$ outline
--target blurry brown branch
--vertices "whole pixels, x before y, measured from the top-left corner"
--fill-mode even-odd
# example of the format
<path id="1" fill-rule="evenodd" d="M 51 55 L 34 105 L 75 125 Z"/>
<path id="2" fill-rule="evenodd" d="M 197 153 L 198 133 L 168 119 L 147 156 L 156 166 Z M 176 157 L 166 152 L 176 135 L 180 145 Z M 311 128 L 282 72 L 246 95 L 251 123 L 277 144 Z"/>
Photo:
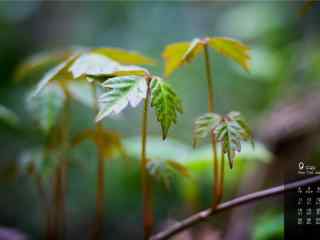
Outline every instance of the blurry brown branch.
<path id="1" fill-rule="evenodd" d="M 197 213 L 189 217 L 182 221 L 177 223 L 161 232 L 151 237 L 151 240 L 162 240 L 167 239 L 172 236 L 180 232 L 201 222 L 207 220 L 211 216 L 219 212 L 229 209 L 251 202 L 281 194 L 287 191 L 293 190 L 299 187 L 311 184 L 320 181 L 320 176 L 315 176 L 317 177 L 312 177 L 307 179 L 298 181 L 283 185 L 256 192 L 236 198 L 232 200 L 219 204 L 216 209 L 207 209 Z"/>

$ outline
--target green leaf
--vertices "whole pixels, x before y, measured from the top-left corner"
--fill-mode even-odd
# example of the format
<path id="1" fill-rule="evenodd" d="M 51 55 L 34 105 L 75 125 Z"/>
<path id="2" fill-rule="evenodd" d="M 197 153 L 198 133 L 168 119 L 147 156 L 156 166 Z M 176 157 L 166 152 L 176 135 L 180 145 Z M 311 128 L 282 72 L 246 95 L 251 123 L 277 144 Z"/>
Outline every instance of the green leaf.
<path id="1" fill-rule="evenodd" d="M 40 128 L 46 132 L 49 132 L 56 123 L 59 117 L 59 115 L 63 108 L 65 97 L 63 91 L 55 84 L 51 84 L 46 88 L 39 94 L 32 98 L 28 97 L 27 100 L 27 108 L 31 114 L 33 119 L 40 125 Z"/>
<path id="2" fill-rule="evenodd" d="M 151 64 L 155 64 L 154 60 L 139 53 L 134 51 L 128 51 L 123 49 L 117 48 L 98 48 L 92 50 L 92 53 L 99 54 L 112 59 L 122 64 L 126 64 L 130 65 L 131 64 L 138 65 Z"/>
<path id="3" fill-rule="evenodd" d="M 193 145 L 195 148 L 200 139 L 207 137 L 212 130 L 218 125 L 221 120 L 221 116 L 217 114 L 213 113 L 207 113 L 201 116 L 195 121 L 193 131 Z"/>
<path id="4" fill-rule="evenodd" d="M 250 64 L 249 47 L 238 41 L 230 38 L 220 37 L 212 37 L 208 39 L 208 45 L 210 46 L 218 52 L 226 57 L 227 57 L 231 59 L 242 66 L 247 72 L 250 68 Z"/>
<path id="5" fill-rule="evenodd" d="M 151 82 L 151 105 L 154 109 L 157 117 L 157 119 L 160 123 L 162 130 L 162 135 L 164 140 L 167 137 L 168 131 L 171 125 L 176 123 L 177 119 L 177 113 L 183 113 L 182 105 L 181 101 L 173 90 L 170 85 L 169 85 L 160 78 L 158 77 L 154 77 Z"/>
<path id="6" fill-rule="evenodd" d="M 0 106 L 0 121 L 4 121 L 3 122 L 10 125 L 11 126 L 16 126 L 18 122 L 18 118 L 16 114 L 10 110 L 5 107 L 1 105 Z"/>
<path id="7" fill-rule="evenodd" d="M 99 121 L 106 117 L 110 115 L 117 114 L 119 113 L 130 104 L 132 107 L 136 107 L 146 96 L 147 90 L 147 86 L 145 78 L 140 76 L 125 76 L 121 77 L 116 77 L 105 81 L 101 86 L 107 91 L 99 97 L 100 109 L 95 121 Z"/>

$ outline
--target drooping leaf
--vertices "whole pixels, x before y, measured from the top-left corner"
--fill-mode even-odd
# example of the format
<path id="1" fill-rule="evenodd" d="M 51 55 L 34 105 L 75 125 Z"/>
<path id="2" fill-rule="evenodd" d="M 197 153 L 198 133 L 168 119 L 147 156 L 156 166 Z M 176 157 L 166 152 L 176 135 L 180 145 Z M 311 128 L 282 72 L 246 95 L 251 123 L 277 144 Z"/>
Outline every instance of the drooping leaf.
<path id="1" fill-rule="evenodd" d="M 180 163 L 176 161 L 170 160 L 164 160 L 156 159 L 154 160 L 149 160 L 147 164 L 147 169 L 150 175 L 154 177 L 158 180 L 164 183 L 167 188 L 169 188 L 171 183 L 172 178 L 177 174 L 179 174 L 182 176 L 186 177 L 190 177 L 190 174 L 188 170 Z"/>
<path id="2" fill-rule="evenodd" d="M 242 66 L 247 72 L 250 68 L 250 64 L 249 47 L 238 41 L 230 38 L 220 37 L 210 37 L 207 44 L 221 54 L 231 59 Z"/>
<path id="3" fill-rule="evenodd" d="M 60 62 L 67 60 L 72 54 L 72 50 L 62 50 L 60 51 L 55 51 L 43 52 L 32 56 L 28 58 L 19 66 L 15 72 L 15 78 L 16 80 L 20 80 L 31 74 L 39 69 L 56 65 Z"/>
<path id="4" fill-rule="evenodd" d="M 98 132 L 96 129 L 86 129 L 81 132 L 74 137 L 72 141 L 72 145 L 75 146 L 80 144 L 84 141 L 89 140 L 95 143 L 99 150 L 102 154 L 105 160 L 106 159 L 113 157 L 116 153 L 119 153 L 126 158 L 126 154 L 123 146 L 121 141 L 121 137 L 116 133 L 107 129 L 100 128 Z"/>
<path id="5" fill-rule="evenodd" d="M 195 148 L 200 139 L 207 137 L 215 127 L 219 124 L 221 120 L 221 116 L 217 114 L 213 113 L 206 113 L 198 118 L 194 123 L 193 134 L 193 145 Z"/>
<path id="6" fill-rule="evenodd" d="M 67 70 L 77 57 L 78 56 L 77 54 L 68 58 L 67 60 L 48 71 L 44 76 L 39 82 L 36 87 L 31 97 L 35 97 L 36 96 L 51 82 L 56 81 L 63 86 L 65 82 L 71 80 L 72 78 L 71 74 Z"/>
<path id="7" fill-rule="evenodd" d="M 167 78 L 170 75 L 181 66 L 183 65 L 183 59 L 191 43 L 187 42 L 179 42 L 173 44 L 167 45 L 162 55 L 165 61 L 165 68 L 164 73 Z"/>
<path id="8" fill-rule="evenodd" d="M 78 78 L 84 76 L 92 78 L 100 82 L 107 79 L 111 77 L 133 75 L 138 75 L 142 76 L 146 74 L 147 70 L 141 67 L 128 65 L 122 65 L 108 57 L 100 54 L 94 53 L 87 53 L 80 56 L 72 65 L 69 69 L 71 71 L 74 78 Z"/>
<path id="9" fill-rule="evenodd" d="M 100 107 L 98 115 L 96 118 L 96 121 L 99 121 L 106 117 L 110 115 L 120 113 L 129 103 L 132 107 L 136 107 L 146 96 L 147 90 L 147 86 L 145 78 L 140 76 L 124 76 L 122 77 L 118 77 L 112 78 L 104 82 L 101 86 L 106 89 L 106 93 L 102 94 L 99 98 Z"/>
<path id="10" fill-rule="evenodd" d="M 177 114 L 183 112 L 181 100 L 178 97 L 170 85 L 169 85 L 160 78 L 154 77 L 151 82 L 151 105 L 154 109 L 157 117 L 157 119 L 160 123 L 162 130 L 162 135 L 164 140 L 167 137 L 168 131 L 172 124 L 175 124 L 177 120 Z"/>
<path id="11" fill-rule="evenodd" d="M 168 45 L 165 49 L 163 53 L 163 57 L 165 61 L 165 76 L 168 76 L 183 65 L 190 62 L 196 58 L 203 50 L 205 45 L 207 45 L 211 47 L 221 54 L 233 60 L 242 66 L 244 69 L 249 70 L 250 66 L 249 60 L 250 60 L 249 52 L 249 48 L 240 42 L 236 40 L 230 38 L 220 37 L 213 37 L 209 38 L 200 38 L 202 39 L 196 38 L 189 42 L 180 42 Z"/>
<path id="12" fill-rule="evenodd" d="M 129 51 L 118 48 L 98 48 L 92 50 L 92 53 L 94 53 L 102 55 L 112 59 L 122 64 L 132 65 L 156 64 L 154 60 L 139 53 L 134 51 Z"/>
<path id="13" fill-rule="evenodd" d="M 27 108 L 31 114 L 32 118 L 38 123 L 41 129 L 47 132 L 56 124 L 60 113 L 62 111 L 65 98 L 63 91 L 55 84 L 51 84 L 46 88 L 39 94 L 32 98 L 28 97 L 26 102 Z"/>
<path id="14" fill-rule="evenodd" d="M 74 78 L 79 78 L 80 76 L 89 75 L 97 75 L 104 74 L 116 71 L 120 64 L 117 62 L 107 57 L 97 54 L 90 53 L 86 53 L 84 54 L 83 54 L 75 60 L 73 64 L 69 67 L 69 70 L 72 74 Z"/>
<path id="15" fill-rule="evenodd" d="M 18 122 L 18 118 L 16 114 L 7 108 L 1 105 L 0 106 L 0 121 L 2 121 L 7 124 L 11 126 L 15 126 Z"/>

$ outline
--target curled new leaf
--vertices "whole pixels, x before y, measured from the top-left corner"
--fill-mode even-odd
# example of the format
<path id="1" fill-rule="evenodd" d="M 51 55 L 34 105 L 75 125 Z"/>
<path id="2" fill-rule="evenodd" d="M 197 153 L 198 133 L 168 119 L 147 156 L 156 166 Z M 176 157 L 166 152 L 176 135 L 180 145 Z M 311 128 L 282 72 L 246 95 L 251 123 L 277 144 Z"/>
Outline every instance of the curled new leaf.
<path id="1" fill-rule="evenodd" d="M 146 96 L 147 90 L 147 86 L 145 78 L 140 76 L 124 76 L 120 77 L 117 77 L 106 80 L 101 86 L 107 91 L 99 97 L 100 109 L 95 121 L 99 121 L 106 117 L 110 115 L 120 113 L 129 103 L 132 107 L 136 107 Z"/>
<path id="2" fill-rule="evenodd" d="M 99 54 L 112 59 L 122 64 L 126 64 L 130 65 L 131 64 L 138 65 L 151 64 L 155 64 L 154 60 L 139 53 L 134 51 L 128 51 L 118 48 L 98 48 L 92 50 L 92 53 Z"/>
<path id="3" fill-rule="evenodd" d="M 160 123 L 162 130 L 162 135 L 164 140 L 167 137 L 168 131 L 171 125 L 176 122 L 177 118 L 177 112 L 182 113 L 183 111 L 181 101 L 173 90 L 170 85 L 169 85 L 160 78 L 154 77 L 151 82 L 151 105 L 155 110 L 156 115 L 157 119 Z"/>
<path id="4" fill-rule="evenodd" d="M 220 37 L 213 37 L 208 39 L 208 45 L 224 56 L 230 58 L 239 64 L 246 70 L 248 71 L 250 67 L 250 62 L 249 50 L 250 50 L 247 46 L 236 40 L 230 38 Z"/>
<path id="5" fill-rule="evenodd" d="M 213 113 L 207 113 L 202 116 L 201 116 L 195 121 L 193 131 L 193 145 L 195 148 L 197 144 L 200 139 L 207 137 L 210 132 L 211 134 L 212 129 L 213 129 L 218 125 L 221 120 L 221 116 L 217 114 Z"/>

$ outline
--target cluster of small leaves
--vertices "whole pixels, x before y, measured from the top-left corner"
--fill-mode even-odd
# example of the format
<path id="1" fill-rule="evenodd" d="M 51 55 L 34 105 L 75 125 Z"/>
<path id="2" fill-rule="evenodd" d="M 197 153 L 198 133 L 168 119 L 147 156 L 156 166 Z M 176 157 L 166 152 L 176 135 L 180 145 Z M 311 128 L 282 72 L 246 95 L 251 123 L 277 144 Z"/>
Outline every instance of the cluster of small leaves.
<path id="1" fill-rule="evenodd" d="M 147 164 L 147 169 L 150 175 L 154 177 L 157 180 L 164 183 L 167 188 L 169 188 L 170 187 L 172 178 L 178 174 L 185 177 L 190 177 L 190 174 L 188 170 L 185 166 L 178 162 L 173 160 L 169 160 L 157 159 L 155 160 L 149 160 Z"/>
<path id="2" fill-rule="evenodd" d="M 146 98 L 148 86 L 146 78 L 143 76 L 130 75 L 128 76 L 122 76 L 110 78 L 106 80 L 100 85 L 107 91 L 99 97 L 100 109 L 99 113 L 97 116 L 96 120 L 99 121 L 108 116 L 119 113 L 129 105 L 135 107 L 145 98 Z M 160 123 L 162 130 L 163 139 L 167 138 L 168 131 L 172 124 L 176 122 L 178 112 L 183 113 L 181 101 L 177 96 L 171 86 L 158 77 L 154 76 L 151 80 L 150 86 L 151 94 L 151 105 L 155 110 L 157 118 Z M 95 76 L 90 76 L 91 78 L 95 78 Z M 102 77 L 99 74 L 98 77 Z"/>
<path id="3" fill-rule="evenodd" d="M 163 139 L 167 138 L 168 131 L 171 125 L 176 123 L 177 119 L 177 113 L 183 113 L 182 105 L 181 101 L 171 87 L 171 86 L 158 77 L 154 77 L 151 82 L 151 106 L 154 108 L 157 118 L 161 125 Z"/>
<path id="4" fill-rule="evenodd" d="M 205 137 L 211 133 L 216 138 L 216 142 L 220 143 L 223 153 L 227 155 L 229 162 L 230 169 L 233 167 L 233 162 L 237 152 L 241 152 L 241 141 L 250 141 L 254 147 L 254 143 L 252 140 L 252 135 L 251 131 L 246 122 L 239 112 L 231 112 L 223 117 L 219 115 L 214 113 L 209 113 L 202 116 L 198 118 L 195 122 L 193 138 L 195 143 L 200 139 Z"/>
<path id="5" fill-rule="evenodd" d="M 189 42 L 180 42 L 168 45 L 165 49 L 163 53 L 163 57 L 165 60 L 165 75 L 168 76 L 183 65 L 190 62 L 196 58 L 203 51 L 205 46 L 211 47 L 219 53 L 226 57 L 231 59 L 239 64 L 246 70 L 248 70 L 250 66 L 249 62 L 250 58 L 249 54 L 249 48 L 240 42 L 236 40 L 230 38 L 220 37 L 208 37 L 201 39 L 197 38 Z"/>

